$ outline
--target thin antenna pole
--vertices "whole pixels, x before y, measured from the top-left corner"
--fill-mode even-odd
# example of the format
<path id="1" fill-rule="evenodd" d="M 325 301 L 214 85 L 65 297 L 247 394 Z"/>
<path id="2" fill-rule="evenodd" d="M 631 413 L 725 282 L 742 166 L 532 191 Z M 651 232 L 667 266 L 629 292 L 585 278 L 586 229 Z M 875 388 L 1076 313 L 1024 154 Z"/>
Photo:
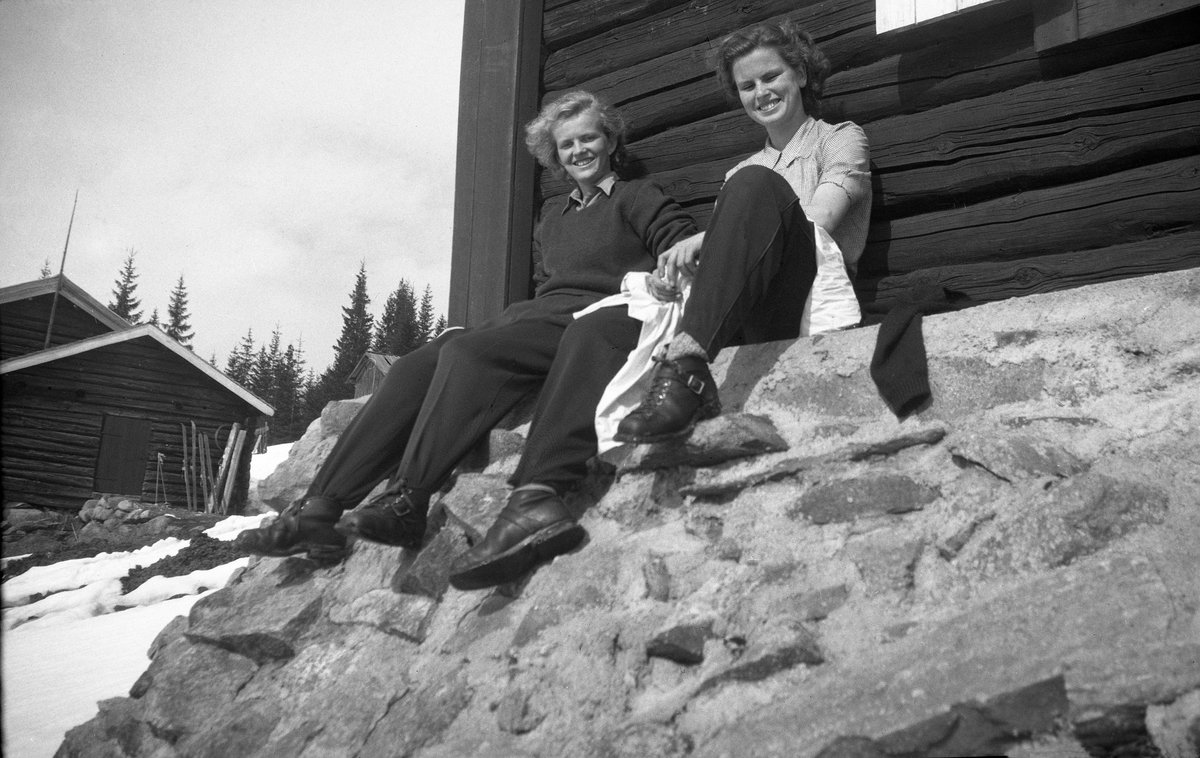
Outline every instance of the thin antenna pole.
<path id="1" fill-rule="evenodd" d="M 65 262 L 69 245 L 69 241 L 78 199 L 79 190 L 77 189 L 74 200 L 67 233 L 66 240 L 60 264 L 60 271 L 58 276 L 53 298 L 43 349 L 48 349 L 50 345 L 53 325 L 55 319 L 57 304 L 62 287 L 63 275 L 65 268 Z"/>

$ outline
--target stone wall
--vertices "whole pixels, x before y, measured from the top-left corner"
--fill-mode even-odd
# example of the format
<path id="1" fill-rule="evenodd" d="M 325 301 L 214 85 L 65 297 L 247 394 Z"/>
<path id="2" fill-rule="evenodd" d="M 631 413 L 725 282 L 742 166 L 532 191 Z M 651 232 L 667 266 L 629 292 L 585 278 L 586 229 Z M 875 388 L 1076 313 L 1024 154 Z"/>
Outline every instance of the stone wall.
<path id="1" fill-rule="evenodd" d="M 463 474 L 435 507 L 437 531 L 419 554 L 360 543 L 344 564 L 324 569 L 300 558 L 261 560 L 164 630 L 151 650 L 152 662 L 128 697 L 104 701 L 96 718 L 70 731 L 59 756 L 416 756 L 426 758 L 689 756 L 718 757 L 1009 755 L 1024 756 L 1195 755 L 1200 731 L 1200 270 L 992 304 L 924 320 L 934 402 L 914 417 L 899 423 L 879 398 L 867 372 L 876 328 L 727 351 L 717 364 L 727 415 L 701 426 L 688 444 L 630 450 L 597 471 L 571 500 L 590 536 L 583 546 L 512 586 L 465 594 L 447 587 L 448 562 L 483 531 L 503 503 L 515 455 L 498 455 L 483 472 Z"/>

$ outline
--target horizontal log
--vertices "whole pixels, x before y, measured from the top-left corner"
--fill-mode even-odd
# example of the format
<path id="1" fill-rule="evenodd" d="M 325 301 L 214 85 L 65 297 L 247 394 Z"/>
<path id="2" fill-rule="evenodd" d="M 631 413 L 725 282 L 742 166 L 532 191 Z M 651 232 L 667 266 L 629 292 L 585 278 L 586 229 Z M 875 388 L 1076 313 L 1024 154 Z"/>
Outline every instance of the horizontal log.
<path id="1" fill-rule="evenodd" d="M 1096 179 L 1022 193 L 953 210 L 928 213 L 873 225 L 859 268 L 860 276 L 869 277 L 905 273 L 935 266 L 1002 261 L 1073 250 L 1085 250 L 1139 241 L 1173 231 L 1183 232 L 1200 224 L 1200 156 L 1191 156 L 1107 175 Z"/>
<path id="2" fill-rule="evenodd" d="M 981 40 L 978 34 L 944 35 L 926 45 L 866 65 L 834 73 L 827 82 L 821 109 L 823 119 L 832 122 L 851 120 L 864 125 L 878 119 L 990 95 L 1044 79 L 1061 79 L 1116 61 L 1143 58 L 1193 42 L 1189 25 L 1157 23 L 1039 56 L 1031 44 L 1028 15 L 1000 22 Z M 669 69 L 667 56 L 620 74 L 633 83 L 653 82 L 652 95 L 621 106 L 632 125 L 630 152 L 642 160 L 646 172 L 660 172 L 696 162 L 743 155 L 761 146 L 762 134 L 709 142 L 739 125 L 752 125 L 737 108 L 729 104 L 717 90 L 711 74 L 712 89 L 696 85 L 702 69 L 681 74 L 668 81 L 651 79 Z M 621 103 L 623 93 L 607 89 L 608 77 L 583 84 Z M 696 114 L 715 111 L 721 114 L 698 120 Z M 1200 12 L 1183 15 L 1200 20 Z M 543 188 L 545 197 L 558 191 Z"/>
<path id="3" fill-rule="evenodd" d="M 940 207 L 949 208 L 996 195 L 1097 176 L 1133 162 L 1155 162 L 1200 152 L 1200 99 L 1127 113 L 1118 113 L 1047 123 L 1004 125 L 944 135 L 935 165 L 920 165 L 914 156 L 914 165 L 879 173 L 875 220 L 907 214 L 907 209 L 930 210 Z M 893 156 L 885 154 L 879 160 L 884 163 Z"/>
<path id="4" fill-rule="evenodd" d="M 863 280 L 856 287 L 866 310 L 878 313 L 885 312 L 896 304 L 904 294 L 916 285 L 932 285 L 963 293 L 980 302 L 996 301 L 1014 297 L 1045 293 L 1134 277 L 1200 267 L 1200 232 L 1192 231 L 1098 249 L 1049 255 L 1003 262 L 927 268 L 907 275 Z"/>
<path id="5" fill-rule="evenodd" d="M 972 141 L 973 135 L 983 132 L 987 135 L 974 140 L 996 142 L 995 132 L 1040 126 L 1053 122 L 1063 123 L 1086 116 L 1133 110 L 1176 100 L 1195 98 L 1200 94 L 1200 79 L 1193 73 L 1200 64 L 1200 44 L 1139 59 L 1121 62 L 1064 79 L 1034 83 L 986 97 L 936 108 L 916 114 L 883 119 L 863 126 L 871 141 L 873 160 L 882 173 L 899 169 L 906 165 L 959 160 L 958 143 Z"/>
<path id="6" fill-rule="evenodd" d="M 578 0 L 572 3 L 553 6 L 546 2 L 543 18 L 542 44 L 552 51 L 670 9 L 685 3 L 690 0 Z"/>
<path id="7" fill-rule="evenodd" d="M 802 6 L 822 5 L 831 9 L 837 4 L 831 0 L 709 0 L 694 0 L 682 9 L 667 10 L 566 47 L 548 55 L 543 68 L 543 86 L 545 90 L 565 89 L 607 73 L 621 69 L 722 36 L 741 27 L 777 16 Z"/>

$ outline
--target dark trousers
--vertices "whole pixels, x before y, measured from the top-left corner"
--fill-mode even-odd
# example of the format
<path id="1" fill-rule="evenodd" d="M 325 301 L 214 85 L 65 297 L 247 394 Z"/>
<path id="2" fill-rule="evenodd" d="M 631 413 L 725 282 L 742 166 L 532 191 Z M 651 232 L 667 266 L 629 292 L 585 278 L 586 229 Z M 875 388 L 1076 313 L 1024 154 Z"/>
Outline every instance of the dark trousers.
<path id="1" fill-rule="evenodd" d="M 449 332 L 394 362 L 383 382 L 345 430 L 309 487 L 308 494 L 330 497 L 347 509 L 357 504 L 382 480 L 391 476 L 390 489 L 405 486 L 422 496 L 432 494 L 446 481 L 457 462 L 495 426 L 519 401 L 540 388 L 523 456 L 510 482 L 514 487 L 536 482 L 550 485 L 562 492 L 586 474 L 586 462 L 596 451 L 594 412 L 604 390 L 637 343 L 641 326 L 623 307 L 605 308 L 576 320 L 572 315 L 600 298 L 596 295 L 560 293 L 514 304 L 493 320 L 477 327 Z"/>
<path id="2" fill-rule="evenodd" d="M 765 167 L 749 166 L 737 172 L 724 184 L 705 235 L 700 263 L 679 329 L 697 341 L 706 351 L 711 362 L 723 347 L 799 337 L 804 307 L 817 272 L 816 256 L 812 225 L 806 217 L 793 190 L 780 175 Z"/>

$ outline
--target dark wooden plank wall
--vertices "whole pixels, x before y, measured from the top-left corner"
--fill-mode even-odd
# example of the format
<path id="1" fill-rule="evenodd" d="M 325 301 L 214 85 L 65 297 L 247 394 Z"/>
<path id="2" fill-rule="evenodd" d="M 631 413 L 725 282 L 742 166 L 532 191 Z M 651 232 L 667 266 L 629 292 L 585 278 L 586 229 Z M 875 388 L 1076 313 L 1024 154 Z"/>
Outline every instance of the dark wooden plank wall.
<path id="1" fill-rule="evenodd" d="M 718 91 L 711 70 L 712 51 L 722 35 L 759 19 L 796 18 L 814 35 L 835 66 L 821 108 L 828 121 L 851 120 L 863 125 L 871 142 L 875 197 L 871 237 L 859 269 L 858 291 L 868 308 L 883 309 L 915 282 L 942 283 L 986 300 L 1200 265 L 1200 50 L 1195 35 L 1200 9 L 1192 9 L 1075 42 L 1038 49 L 1036 2 L 1009 0 L 910 30 L 879 36 L 874 31 L 874 0 L 718 0 L 683 2 L 660 0 L 549 0 L 544 11 L 543 102 L 569 88 L 582 87 L 606 95 L 631 118 L 634 171 L 654 174 L 705 225 L 726 169 L 762 145 L 764 133 Z M 569 186 L 546 175 L 537 184 L 543 203 L 567 191 Z M 1088 0 L 1089 10 L 1108 0 Z"/>
<path id="2" fill-rule="evenodd" d="M 46 331 L 52 304 L 52 295 L 43 295 L 2 304 L 0 311 L 0 360 L 6 360 L 42 350 L 45 344 Z M 55 320 L 51 336 L 52 347 L 111 332 L 111 328 L 66 298 L 60 296 L 55 313 Z"/>
<path id="3" fill-rule="evenodd" d="M 148 418 L 153 422 L 142 495 L 148 503 L 154 496 L 158 452 L 164 453 L 162 486 L 171 505 L 187 507 L 182 468 L 182 424 L 196 423 L 198 430 L 209 434 L 215 466 L 219 466 L 223 446 L 233 422 L 250 426 L 235 487 L 234 508 L 239 511 L 247 494 L 254 429 L 258 422 L 258 412 L 182 359 L 146 338 L 102 348 L 48 364 L 7 374 L 3 378 L 4 403 L 0 452 L 3 458 L 3 487 L 6 501 L 23 501 L 37 506 L 78 509 L 92 494 L 103 416 L 107 413 Z"/>

